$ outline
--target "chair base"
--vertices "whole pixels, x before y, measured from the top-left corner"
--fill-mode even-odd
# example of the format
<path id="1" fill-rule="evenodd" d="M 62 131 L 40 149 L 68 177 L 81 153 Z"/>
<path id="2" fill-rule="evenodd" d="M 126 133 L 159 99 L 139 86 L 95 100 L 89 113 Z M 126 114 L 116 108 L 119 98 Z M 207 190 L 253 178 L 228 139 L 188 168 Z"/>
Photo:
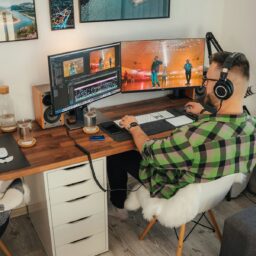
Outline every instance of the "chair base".
<path id="1" fill-rule="evenodd" d="M 4 254 L 6 256 L 12 256 L 11 252 L 9 251 L 7 247 L 1 239 L 0 242 L 0 249 Z"/>
<path id="2" fill-rule="evenodd" d="M 187 237 L 184 240 L 185 234 L 186 224 L 182 224 L 180 228 L 180 231 L 178 239 L 178 244 L 176 252 L 176 256 L 181 256 L 182 254 L 184 241 L 185 241 Z M 215 217 L 213 212 L 211 211 L 213 210 L 208 210 L 208 213 L 210 217 L 211 222 L 216 232 L 217 237 L 221 243 L 222 238 L 222 234 L 221 233 Z M 157 221 L 157 217 L 155 216 L 153 216 L 152 220 L 149 222 L 147 226 L 143 231 L 139 237 L 139 240 L 144 240 L 145 237 Z M 198 223 L 192 228 L 194 229 L 195 227 Z"/>

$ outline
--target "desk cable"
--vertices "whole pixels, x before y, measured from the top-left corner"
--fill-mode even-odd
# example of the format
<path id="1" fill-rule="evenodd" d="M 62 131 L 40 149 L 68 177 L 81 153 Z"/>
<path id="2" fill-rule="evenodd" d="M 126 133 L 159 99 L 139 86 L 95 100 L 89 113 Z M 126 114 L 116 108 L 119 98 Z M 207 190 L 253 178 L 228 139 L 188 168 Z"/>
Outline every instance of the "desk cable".
<path id="1" fill-rule="evenodd" d="M 66 132 L 69 138 L 73 141 L 75 146 L 88 157 L 90 167 L 93 178 L 98 187 L 104 192 L 111 192 L 120 191 L 135 192 L 143 185 L 141 184 L 138 188 L 134 189 L 112 189 L 114 190 L 104 188 L 100 183 L 97 178 L 95 172 L 92 161 L 91 155 L 89 151 L 79 144 L 76 141 L 70 134 L 68 129 L 66 126 Z"/>

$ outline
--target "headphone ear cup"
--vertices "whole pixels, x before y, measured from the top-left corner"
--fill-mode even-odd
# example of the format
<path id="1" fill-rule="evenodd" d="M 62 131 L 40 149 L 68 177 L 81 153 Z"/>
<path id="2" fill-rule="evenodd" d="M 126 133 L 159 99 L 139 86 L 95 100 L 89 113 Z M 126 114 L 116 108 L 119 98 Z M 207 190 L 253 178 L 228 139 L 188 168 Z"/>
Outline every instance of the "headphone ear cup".
<path id="1" fill-rule="evenodd" d="M 232 96 L 233 92 L 234 91 L 232 82 L 228 79 L 226 80 L 221 80 L 217 81 L 214 87 L 214 93 L 217 98 L 221 100 L 226 100 L 230 98 Z"/>

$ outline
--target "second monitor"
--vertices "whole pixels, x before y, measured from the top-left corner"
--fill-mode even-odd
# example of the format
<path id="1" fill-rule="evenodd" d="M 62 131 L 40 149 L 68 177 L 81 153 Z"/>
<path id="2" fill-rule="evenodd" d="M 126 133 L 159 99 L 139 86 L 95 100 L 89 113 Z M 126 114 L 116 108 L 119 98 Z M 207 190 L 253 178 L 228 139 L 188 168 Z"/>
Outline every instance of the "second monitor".
<path id="1" fill-rule="evenodd" d="M 121 42 L 121 49 L 122 83 L 121 92 L 127 92 L 161 90 L 168 89 L 194 87 L 201 86 L 203 77 L 204 56 L 205 44 L 205 39 L 201 38 L 187 38 L 185 39 L 153 40 L 131 41 Z"/>

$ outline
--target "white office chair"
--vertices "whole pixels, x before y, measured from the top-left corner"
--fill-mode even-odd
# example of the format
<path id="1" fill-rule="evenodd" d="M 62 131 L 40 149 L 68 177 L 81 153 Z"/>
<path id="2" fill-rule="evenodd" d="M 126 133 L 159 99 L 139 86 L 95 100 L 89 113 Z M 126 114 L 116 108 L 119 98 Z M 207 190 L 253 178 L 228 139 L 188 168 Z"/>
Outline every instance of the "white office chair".
<path id="1" fill-rule="evenodd" d="M 191 184 L 181 189 L 171 198 L 167 200 L 159 198 L 151 198 L 148 190 L 147 190 L 142 186 L 135 192 L 130 193 L 125 203 L 125 208 L 128 210 L 138 210 L 141 206 L 144 218 L 149 221 L 148 225 L 139 237 L 142 241 L 146 235 L 156 222 L 157 220 L 163 225 L 167 227 L 174 228 L 180 227 L 179 239 L 176 254 L 178 256 L 182 255 L 183 244 L 185 233 L 185 224 L 192 220 L 200 213 L 208 212 L 212 223 L 219 239 L 221 242 L 222 236 L 212 211 L 210 210 L 213 208 L 224 199 L 233 184 L 238 182 L 239 183 L 243 182 L 246 176 L 240 173 L 228 175 L 213 181 L 202 183 Z"/>
<path id="2" fill-rule="evenodd" d="M 30 197 L 29 195 L 29 191 L 28 187 L 24 185 L 21 179 L 15 179 L 17 180 L 12 180 L 4 181 L 0 180 L 0 237 L 1 238 L 5 231 L 9 223 L 10 215 L 12 209 L 14 209 L 20 205 L 24 202 L 28 202 Z M 7 256 L 12 256 L 11 252 L 9 250 L 2 240 L 0 239 L 0 250 Z"/>

